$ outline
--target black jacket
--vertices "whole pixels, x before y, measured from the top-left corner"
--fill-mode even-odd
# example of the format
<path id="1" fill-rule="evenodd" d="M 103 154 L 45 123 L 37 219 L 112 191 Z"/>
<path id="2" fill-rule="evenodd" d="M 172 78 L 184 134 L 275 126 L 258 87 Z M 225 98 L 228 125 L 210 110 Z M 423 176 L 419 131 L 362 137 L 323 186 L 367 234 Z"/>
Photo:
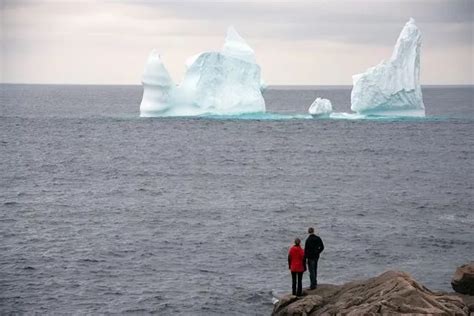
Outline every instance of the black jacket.
<path id="1" fill-rule="evenodd" d="M 312 234 L 310 234 L 306 240 L 305 245 L 305 259 L 319 259 L 319 257 L 320 253 L 324 250 L 324 245 L 320 237 L 316 235 Z"/>

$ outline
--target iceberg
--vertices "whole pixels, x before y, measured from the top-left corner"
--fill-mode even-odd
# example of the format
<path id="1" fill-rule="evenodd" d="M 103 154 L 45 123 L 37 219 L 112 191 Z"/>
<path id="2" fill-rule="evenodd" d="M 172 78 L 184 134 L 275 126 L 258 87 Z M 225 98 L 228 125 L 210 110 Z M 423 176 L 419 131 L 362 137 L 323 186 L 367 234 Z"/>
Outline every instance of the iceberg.
<path id="1" fill-rule="evenodd" d="M 365 73 L 353 75 L 353 88 L 351 94 L 351 109 L 358 113 L 379 115 L 400 116 L 425 116 L 425 111 L 419 79 L 420 75 L 420 51 L 422 38 L 421 33 L 415 23 L 414 19 L 411 17 L 404 27 L 400 34 L 391 57 L 388 61 L 383 61 L 379 64 L 370 68 Z"/>
<path id="2" fill-rule="evenodd" d="M 227 34 L 222 51 L 223 54 L 227 56 L 232 57 L 246 61 L 255 64 L 256 62 L 255 52 L 254 51 L 237 32 L 234 27 L 230 26 L 228 29 Z"/>
<path id="3" fill-rule="evenodd" d="M 330 100 L 317 97 L 315 100 L 311 105 L 308 111 L 313 117 L 318 117 L 329 116 L 329 115 L 332 111 L 332 105 Z"/>
<path id="4" fill-rule="evenodd" d="M 142 101 L 140 107 L 140 111 L 143 113 L 163 112 L 169 109 L 170 105 L 170 100 L 175 88 L 175 85 L 164 65 L 159 54 L 155 49 L 150 54 L 147 61 L 143 75 L 142 82 L 144 89 Z"/>
<path id="5" fill-rule="evenodd" d="M 233 27 L 229 27 L 223 48 L 220 52 L 204 52 L 188 58 L 185 63 L 186 71 L 183 81 L 180 85 L 175 85 L 156 50 L 151 52 L 145 67 L 142 82 L 144 89 L 143 97 L 140 107 L 140 113 L 141 117 L 166 116 L 193 116 L 206 114 L 213 115 L 235 115 L 265 112 L 265 102 L 262 94 L 264 82 L 261 78 L 261 68 L 256 62 L 255 54 L 253 50 L 237 32 Z"/>

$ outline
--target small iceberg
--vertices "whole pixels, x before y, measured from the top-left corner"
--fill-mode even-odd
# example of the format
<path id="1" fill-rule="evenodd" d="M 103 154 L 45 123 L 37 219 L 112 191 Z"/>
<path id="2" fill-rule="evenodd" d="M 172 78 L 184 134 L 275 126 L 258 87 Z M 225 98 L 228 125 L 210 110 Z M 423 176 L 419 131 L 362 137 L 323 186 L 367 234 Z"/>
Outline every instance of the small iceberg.
<path id="1" fill-rule="evenodd" d="M 140 116 L 145 117 L 170 116 L 226 115 L 236 115 L 265 112 L 265 103 L 262 93 L 266 85 L 261 77 L 261 68 L 256 62 L 255 54 L 253 50 L 237 32 L 233 27 L 229 27 L 223 49 L 218 52 L 205 52 L 192 56 L 185 61 L 186 73 L 181 85 L 175 85 L 164 65 L 158 52 L 153 49 L 146 64 L 142 81 L 144 89 L 143 97 L 140 107 Z"/>
<path id="2" fill-rule="evenodd" d="M 329 116 L 332 112 L 333 111 L 331 101 L 327 99 L 324 99 L 319 97 L 315 99 L 315 100 L 311 105 L 308 111 L 313 117 L 329 117 Z"/>
<path id="3" fill-rule="evenodd" d="M 359 74 L 353 76 L 353 88 L 351 94 L 351 110 L 358 113 L 371 115 L 384 116 L 425 116 L 425 108 L 423 102 L 421 87 L 419 82 L 420 74 L 420 54 L 422 38 L 421 33 L 415 23 L 414 19 L 410 18 L 401 32 L 397 41 L 391 58 L 387 61 L 383 61 L 378 65 L 368 69 L 365 73 Z"/>

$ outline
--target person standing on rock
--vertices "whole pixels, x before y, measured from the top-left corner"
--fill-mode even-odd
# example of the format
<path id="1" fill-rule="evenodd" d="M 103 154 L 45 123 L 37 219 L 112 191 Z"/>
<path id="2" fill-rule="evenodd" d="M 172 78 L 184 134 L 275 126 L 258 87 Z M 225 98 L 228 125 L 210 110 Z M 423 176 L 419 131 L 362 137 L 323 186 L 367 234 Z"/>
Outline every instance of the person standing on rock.
<path id="1" fill-rule="evenodd" d="M 288 262 L 289 268 L 291 272 L 292 278 L 292 294 L 298 296 L 302 296 L 302 278 L 303 274 L 306 269 L 306 266 L 304 252 L 300 245 L 301 241 L 298 237 L 294 241 L 294 246 L 291 247 L 288 254 Z"/>
<path id="2" fill-rule="evenodd" d="M 305 243 L 305 263 L 307 263 L 309 272 L 310 282 L 310 289 L 315 289 L 317 286 L 317 275 L 318 261 L 321 253 L 324 249 L 324 245 L 321 238 L 313 233 L 315 228 L 311 227 L 307 229 L 309 235 Z"/>

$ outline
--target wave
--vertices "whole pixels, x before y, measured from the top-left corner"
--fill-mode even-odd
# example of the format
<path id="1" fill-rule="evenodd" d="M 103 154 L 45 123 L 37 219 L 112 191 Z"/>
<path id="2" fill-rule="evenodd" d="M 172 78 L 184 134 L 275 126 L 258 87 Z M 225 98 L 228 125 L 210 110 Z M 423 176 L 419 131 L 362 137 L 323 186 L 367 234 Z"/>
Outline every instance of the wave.
<path id="1" fill-rule="evenodd" d="M 472 121 L 468 118 L 464 118 L 441 116 L 428 116 L 424 117 L 410 116 L 404 116 L 394 112 L 394 115 L 382 115 L 374 113 L 364 113 L 364 114 L 349 112 L 332 112 L 331 114 L 320 116 L 313 116 L 309 114 L 293 113 L 260 112 L 262 113 L 229 114 L 203 114 L 195 116 L 165 116 L 147 117 L 147 118 L 131 115 L 120 117 L 114 117 L 119 120 L 140 119 L 178 120 L 237 120 L 260 121 L 274 121 L 297 120 L 310 120 L 321 121 L 342 120 L 365 121 L 391 121 L 396 122 L 400 121 L 405 122 L 424 122 L 435 121 L 458 120 L 465 120 Z"/>
<path id="2" fill-rule="evenodd" d="M 231 115 L 225 115 L 205 114 L 194 117 L 200 119 L 230 120 L 264 120 L 268 121 L 277 120 L 317 120 L 321 121 L 328 120 L 366 120 L 389 121 L 414 121 L 441 120 L 445 118 L 431 117 L 418 117 L 394 115 L 391 116 L 387 115 L 365 114 L 342 112 L 334 112 L 328 115 L 320 116 L 313 116 L 309 114 L 300 114 L 296 113 L 290 114 L 266 112 L 264 113 L 258 113 Z"/>

